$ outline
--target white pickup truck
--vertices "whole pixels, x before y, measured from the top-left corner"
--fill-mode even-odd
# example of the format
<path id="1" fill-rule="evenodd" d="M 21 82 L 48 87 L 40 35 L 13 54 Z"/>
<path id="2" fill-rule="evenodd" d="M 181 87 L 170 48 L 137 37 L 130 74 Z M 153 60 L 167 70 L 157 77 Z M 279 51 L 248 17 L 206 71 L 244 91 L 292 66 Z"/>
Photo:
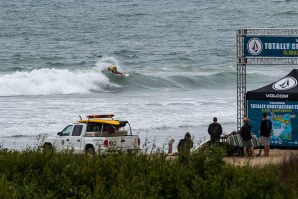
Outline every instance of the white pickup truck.
<path id="1" fill-rule="evenodd" d="M 76 153 L 105 153 L 111 151 L 135 151 L 140 149 L 140 140 L 138 135 L 132 135 L 130 124 L 126 121 L 113 120 L 114 115 L 88 115 L 86 119 L 82 119 L 78 121 L 73 124 L 68 125 L 60 132 L 58 132 L 56 137 L 48 138 L 44 141 L 43 146 L 44 149 L 48 149 L 54 147 L 57 151 L 68 150 L 72 150 Z M 125 129 L 125 128 L 128 123 L 129 131 Z"/>

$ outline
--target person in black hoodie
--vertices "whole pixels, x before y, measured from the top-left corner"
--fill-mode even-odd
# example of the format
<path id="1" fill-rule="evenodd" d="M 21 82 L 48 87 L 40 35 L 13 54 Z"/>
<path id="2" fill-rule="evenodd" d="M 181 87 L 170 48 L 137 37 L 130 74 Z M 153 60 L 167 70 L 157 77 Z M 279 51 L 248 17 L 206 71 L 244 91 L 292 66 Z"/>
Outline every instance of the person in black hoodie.
<path id="1" fill-rule="evenodd" d="M 243 142 L 243 149 L 245 157 L 247 157 L 247 153 L 246 148 L 249 147 L 251 151 L 253 156 L 255 157 L 252 141 L 252 137 L 251 132 L 252 127 L 249 123 L 249 119 L 245 117 L 244 116 L 243 121 L 244 125 L 242 126 L 240 130 L 240 134 L 242 138 Z"/>
<path id="2" fill-rule="evenodd" d="M 213 123 L 210 124 L 208 128 L 208 132 L 210 136 L 210 139 L 212 144 L 217 143 L 221 142 L 220 141 L 220 137 L 222 133 L 223 132 L 222 127 L 217 121 L 217 119 L 215 116 L 213 119 Z"/>

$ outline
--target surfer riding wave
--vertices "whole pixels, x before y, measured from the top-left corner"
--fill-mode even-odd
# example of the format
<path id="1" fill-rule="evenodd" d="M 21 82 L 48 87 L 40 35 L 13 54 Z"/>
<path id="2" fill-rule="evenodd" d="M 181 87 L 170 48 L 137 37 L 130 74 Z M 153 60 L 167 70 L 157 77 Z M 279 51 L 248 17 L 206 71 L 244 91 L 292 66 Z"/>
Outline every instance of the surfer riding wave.
<path id="1" fill-rule="evenodd" d="M 116 66 L 113 65 L 108 67 L 108 71 L 109 71 L 118 76 L 125 77 L 126 75 L 125 74 L 118 71 Z"/>

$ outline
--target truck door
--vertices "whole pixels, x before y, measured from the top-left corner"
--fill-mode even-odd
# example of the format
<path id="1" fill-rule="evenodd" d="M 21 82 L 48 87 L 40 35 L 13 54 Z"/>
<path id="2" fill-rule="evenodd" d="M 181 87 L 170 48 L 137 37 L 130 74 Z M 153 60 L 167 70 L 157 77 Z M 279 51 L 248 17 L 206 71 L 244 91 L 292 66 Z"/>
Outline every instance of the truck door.
<path id="1" fill-rule="evenodd" d="M 58 151 L 60 151 L 67 148 L 68 146 L 68 142 L 71 132 L 72 134 L 73 129 L 73 125 L 69 125 L 65 127 L 62 131 L 58 133 L 59 135 L 59 139 L 57 139 L 55 145 Z"/>
<path id="2" fill-rule="evenodd" d="M 75 153 L 80 153 L 82 150 L 82 136 L 81 136 L 83 128 L 83 125 L 74 125 L 73 130 L 71 136 L 70 135 L 68 139 L 67 142 L 68 140 L 68 145 L 69 149 L 73 149 Z"/>

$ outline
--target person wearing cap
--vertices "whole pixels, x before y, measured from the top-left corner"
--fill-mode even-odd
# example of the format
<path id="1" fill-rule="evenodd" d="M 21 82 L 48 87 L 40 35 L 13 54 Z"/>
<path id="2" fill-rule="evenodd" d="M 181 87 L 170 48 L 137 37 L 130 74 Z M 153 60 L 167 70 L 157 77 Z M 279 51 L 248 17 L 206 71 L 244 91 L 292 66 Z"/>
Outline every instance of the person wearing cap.
<path id="1" fill-rule="evenodd" d="M 187 155 L 190 154 L 190 150 L 193 146 L 193 142 L 191 138 L 191 136 L 189 132 L 187 132 L 184 137 L 184 139 L 181 139 L 178 144 L 177 149 L 178 149 L 178 153 L 181 154 Z"/>
<path id="2" fill-rule="evenodd" d="M 215 116 L 213 119 L 213 123 L 210 124 L 208 128 L 208 132 L 210 136 L 210 139 L 212 144 L 217 143 L 219 143 L 221 134 L 222 134 L 223 130 L 222 131 L 222 126 L 217 122 L 217 118 Z"/>
<path id="3" fill-rule="evenodd" d="M 246 148 L 250 148 L 251 151 L 253 156 L 255 157 L 254 150 L 252 142 L 252 138 L 251 131 L 252 127 L 249 123 L 249 119 L 245 117 L 244 116 L 243 121 L 244 125 L 241 127 L 240 131 L 240 135 L 242 139 L 243 145 L 244 156 L 247 157 L 247 152 Z"/>

